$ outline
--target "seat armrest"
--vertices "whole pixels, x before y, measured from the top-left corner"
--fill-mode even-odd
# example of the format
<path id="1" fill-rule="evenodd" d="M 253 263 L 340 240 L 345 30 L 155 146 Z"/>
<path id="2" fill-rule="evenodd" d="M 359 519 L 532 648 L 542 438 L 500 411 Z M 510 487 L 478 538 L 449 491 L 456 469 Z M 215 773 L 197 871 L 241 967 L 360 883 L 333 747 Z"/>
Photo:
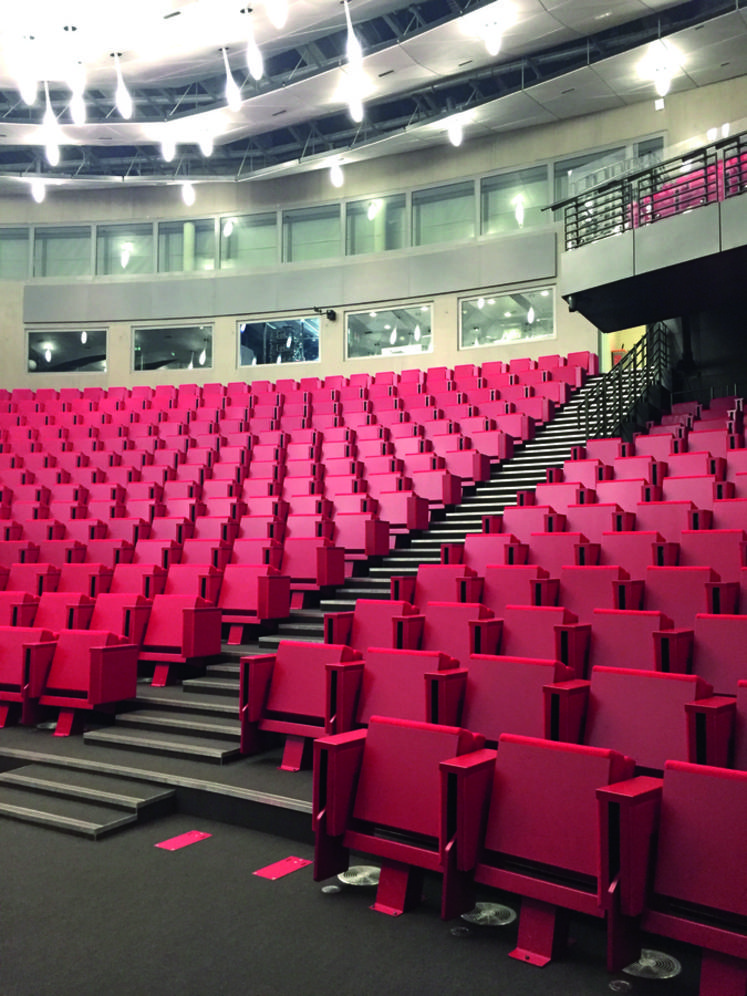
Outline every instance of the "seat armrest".
<path id="1" fill-rule="evenodd" d="M 347 644 L 350 637 L 354 615 L 353 611 L 339 612 L 325 613 L 324 620 L 324 642 L 334 644 Z"/>
<path id="2" fill-rule="evenodd" d="M 653 632 L 655 669 L 659 671 L 686 674 L 690 672 L 693 649 L 694 632 L 690 629 L 672 629 Z"/>
<path id="3" fill-rule="evenodd" d="M 614 608 L 624 610 L 641 610 L 643 605 L 644 583 L 642 580 L 632 579 L 624 580 L 613 581 L 613 602 Z"/>
<path id="4" fill-rule="evenodd" d="M 463 603 L 478 603 L 482 601 L 482 595 L 484 579 L 480 577 L 473 576 L 471 577 L 456 578 L 456 600 Z"/>
<path id="5" fill-rule="evenodd" d="M 442 803 L 441 850 L 452 841 L 456 841 L 456 860 L 458 871 L 469 871 L 476 865 L 485 824 L 497 751 L 485 748 L 440 762 Z"/>
<path id="6" fill-rule="evenodd" d="M 609 909 L 616 901 L 623 915 L 638 916 L 644 908 L 651 857 L 652 841 L 657 828 L 663 781 L 649 776 L 639 776 L 597 789 L 599 816 L 601 871 L 599 882 L 599 899 L 604 908 Z"/>
<path id="7" fill-rule="evenodd" d="M 463 563 L 464 547 L 464 542 L 451 542 L 441 544 L 441 551 L 440 562 L 443 564 L 458 564 Z"/>
<path id="8" fill-rule="evenodd" d="M 542 578 L 530 580 L 530 596 L 532 605 L 541 606 L 554 606 L 558 604 L 559 586 L 559 580 L 552 578 Z"/>
<path id="9" fill-rule="evenodd" d="M 456 667 L 439 671 L 425 673 L 426 691 L 426 722 L 455 726 L 459 726 L 468 673 L 468 669 Z"/>
<path id="10" fill-rule="evenodd" d="M 323 822 L 325 834 L 339 837 L 346 830 L 352 808 L 355 786 L 362 759 L 368 730 L 358 730 L 327 737 L 317 738 L 314 743 L 312 818 L 315 828 Z"/>
<path id="11" fill-rule="evenodd" d="M 275 655 L 244 656 L 240 660 L 240 673 L 239 708 L 242 722 L 258 722 L 262 715 L 269 688 L 275 661 Z"/>
<path id="12" fill-rule="evenodd" d="M 412 614 L 406 616 L 392 617 L 392 647 L 397 649 L 416 650 L 420 647 L 425 619 L 423 614 Z"/>
<path id="13" fill-rule="evenodd" d="M 488 618 L 490 619 L 478 619 L 469 621 L 470 635 L 470 654 L 497 654 L 502 638 L 504 619 Z"/>
<path id="14" fill-rule="evenodd" d="M 326 707 L 325 728 L 329 734 L 340 734 L 352 730 L 359 698 L 364 666 L 364 661 L 332 662 L 325 665 L 326 675 Z"/>
<path id="15" fill-rule="evenodd" d="M 545 738 L 552 740 L 573 743 L 580 743 L 588 704 L 590 682 L 582 679 L 573 679 L 568 681 L 551 683 L 543 687 L 545 718 Z"/>
<path id="16" fill-rule="evenodd" d="M 729 696 L 714 695 L 707 698 L 695 700 L 685 704 L 687 719 L 688 749 L 688 760 L 693 763 L 697 763 L 720 767 L 729 767 L 730 747 L 736 714 L 736 699 Z"/>
<path id="17" fill-rule="evenodd" d="M 556 648 L 556 658 L 573 669 L 577 678 L 581 679 L 585 677 L 591 631 L 591 625 L 586 623 L 564 623 L 555 626 Z"/>
<path id="18" fill-rule="evenodd" d="M 28 696 L 35 699 L 40 697 L 44 690 L 46 679 L 56 647 L 56 641 L 24 645 L 24 670 L 22 680 L 23 687 Z"/>
<path id="19" fill-rule="evenodd" d="M 708 612 L 712 614 L 736 614 L 740 590 L 739 582 L 730 582 L 720 581 L 718 582 L 706 582 L 706 591 L 708 602 Z"/>
<path id="20" fill-rule="evenodd" d="M 391 585 L 390 598 L 393 600 L 401 600 L 413 603 L 415 590 L 416 579 L 416 575 L 407 575 L 405 576 L 395 576 L 391 578 Z"/>

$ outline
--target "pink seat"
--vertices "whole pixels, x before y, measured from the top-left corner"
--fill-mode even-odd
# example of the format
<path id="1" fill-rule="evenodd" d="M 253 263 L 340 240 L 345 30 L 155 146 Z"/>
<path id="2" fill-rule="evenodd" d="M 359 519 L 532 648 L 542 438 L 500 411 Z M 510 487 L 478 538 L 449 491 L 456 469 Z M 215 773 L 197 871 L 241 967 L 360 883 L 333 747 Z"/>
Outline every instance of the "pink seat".
<path id="1" fill-rule="evenodd" d="M 158 594 L 162 593 L 165 582 L 166 571 L 158 565 L 144 564 L 128 564 L 124 563 L 116 565 L 113 572 L 109 592 L 119 594 L 140 594 L 147 598 L 151 598 Z"/>
<path id="2" fill-rule="evenodd" d="M 103 705 L 109 706 L 135 697 L 137 680 L 137 649 L 134 645 L 123 642 L 114 633 L 98 630 L 62 630 L 59 635 L 45 683 L 44 690 L 39 700 L 40 706 L 58 706 L 60 711 L 55 732 L 56 737 L 70 734 L 81 709 L 91 710 Z"/>
<path id="3" fill-rule="evenodd" d="M 109 630 L 139 648 L 141 646 L 151 609 L 151 601 L 140 594 L 107 592 L 100 594 L 96 597 L 89 625 L 89 629 Z"/>
<path id="4" fill-rule="evenodd" d="M 292 602 L 293 607 L 301 607 L 303 600 L 303 591 L 341 585 L 344 581 L 344 550 L 325 538 L 294 538 L 289 536 L 284 541 L 280 566 L 283 573 L 291 578 Z"/>
<path id="5" fill-rule="evenodd" d="M 484 605 L 492 610 L 496 618 L 502 618 L 507 605 L 518 604 L 532 605 L 536 603 L 535 592 L 535 585 L 549 578 L 548 572 L 537 565 L 498 565 L 492 564 L 485 567 L 481 599 Z"/>
<path id="6" fill-rule="evenodd" d="M 560 743 L 505 733 L 500 738 L 497 752 L 492 752 L 494 767 L 476 755 L 471 768 L 488 773 L 489 807 L 484 831 L 469 818 L 472 807 L 458 807 L 457 859 L 460 868 L 472 871 L 475 882 L 522 896 L 517 945 L 509 956 L 526 963 L 542 967 L 563 951 L 567 940 L 568 917 L 559 914 L 559 910 L 570 910 L 608 922 L 607 969 L 618 970 L 635 958 L 632 945 L 619 936 L 621 898 L 615 890 L 607 894 L 611 840 L 603 831 L 604 814 L 598 808 L 597 789 L 628 780 L 633 774 L 633 762 L 616 751 Z M 626 811 L 621 816 L 619 852 L 626 863 L 634 852 Z M 455 765 L 446 765 L 454 794 L 458 792 L 468 769 L 465 763 L 462 774 Z"/>
<path id="7" fill-rule="evenodd" d="M 442 790 L 441 765 L 453 757 L 462 761 L 482 746 L 482 738 L 461 728 L 372 716 L 368 729 L 321 739 L 315 742 L 313 823 L 315 834 L 314 878 L 320 881 L 347 869 L 351 851 L 374 855 L 382 868 L 373 910 L 397 916 L 419 903 L 424 869 L 444 875 L 440 913 L 445 920 L 469 909 L 471 898 L 453 860 L 455 826 L 446 821 L 447 797 Z M 477 813 L 470 807 L 470 818 L 478 819 Z"/>
<path id="8" fill-rule="evenodd" d="M 93 599 L 86 594 L 71 592 L 46 591 L 41 594 L 34 619 L 34 625 L 48 630 L 56 634 L 63 629 L 85 629 L 89 627 L 93 604 Z"/>
<path id="9" fill-rule="evenodd" d="M 179 594 L 196 595 L 213 605 L 217 603 L 218 595 L 220 590 L 223 572 L 212 565 L 202 564 L 186 564 L 180 563 L 171 565 L 168 569 L 162 594 L 170 595 Z"/>
<path id="10" fill-rule="evenodd" d="M 414 614 L 416 610 L 409 602 L 402 600 L 387 600 L 358 598 L 352 611 L 325 613 L 324 622 L 325 643 L 344 644 L 364 654 L 369 647 L 395 646 L 392 619 Z"/>
<path id="11" fill-rule="evenodd" d="M 458 663 L 446 653 L 433 650 L 411 650 L 374 647 L 366 648 L 355 715 L 355 726 L 367 726 L 373 716 L 382 715 L 393 718 L 427 722 L 453 723 L 457 720 L 466 671 L 458 669 Z M 328 665 L 334 671 L 337 665 Z"/>
<path id="12" fill-rule="evenodd" d="M 281 640 L 275 654 L 241 657 L 240 691 L 241 749 L 243 754 L 255 754 L 261 747 L 264 734 L 285 734 L 285 747 L 281 769 L 298 771 L 306 761 L 304 755 L 312 739 L 332 733 L 339 726 L 342 730 L 351 728 L 355 703 L 355 691 L 351 695 L 346 689 L 346 681 L 352 681 L 356 691 L 360 681 L 361 654 L 344 645 Z M 328 674 L 326 664 L 340 664 L 334 684 Z"/>
<path id="13" fill-rule="evenodd" d="M 692 629 L 696 614 L 700 612 L 735 612 L 738 604 L 739 587 L 737 582 L 721 582 L 718 574 L 709 567 L 692 566 L 663 567 L 651 566 L 646 569 L 644 604 L 647 609 L 661 611 L 672 619 L 675 628 Z"/>
<path id="14" fill-rule="evenodd" d="M 399 648 L 443 651 L 463 666 L 472 653 L 496 653 L 501 636 L 502 623 L 493 617 L 492 610 L 478 602 L 455 602 L 429 601 L 420 607 L 420 613 L 406 615 L 394 621 L 395 646 Z"/>
<path id="15" fill-rule="evenodd" d="M 233 646 L 244 642 L 245 626 L 256 625 L 267 620 L 285 618 L 290 615 L 290 579 L 271 566 L 264 565 L 227 564 L 224 570 L 217 604 L 221 612 L 222 623 L 228 625 L 227 642 Z"/>
<path id="16" fill-rule="evenodd" d="M 461 563 L 473 570 L 479 576 L 483 576 L 488 565 L 516 565 L 525 563 L 528 555 L 528 547 L 519 541 L 511 533 L 468 533 L 462 543 L 457 542 L 441 544 L 441 561 L 445 564 Z"/>
<path id="17" fill-rule="evenodd" d="M 564 531 L 565 527 L 565 517 L 563 513 L 556 513 L 552 507 L 540 505 L 512 505 L 504 508 L 502 515 L 502 532 L 514 534 L 520 542 L 529 544 L 533 533 Z"/>
<path id="18" fill-rule="evenodd" d="M 721 580 L 739 582 L 741 569 L 744 565 L 745 542 L 747 542 L 747 535 L 742 528 L 730 530 L 723 529 L 685 530 L 681 533 L 679 562 L 680 566 L 711 566 L 719 575 Z"/>
<path id="19" fill-rule="evenodd" d="M 38 704 L 56 645 L 56 640 L 51 632 L 42 628 L 22 625 L 10 625 L 0 624 L 0 728 L 18 719 L 24 725 L 31 725 L 39 721 Z"/>
<path id="20" fill-rule="evenodd" d="M 642 909 L 641 930 L 702 947 L 699 996 L 721 996 L 743 993 L 747 985 L 747 944 L 741 924 L 747 912 L 743 883 L 746 872 L 744 851 L 735 840 L 735 830 L 747 817 L 747 772 L 734 772 L 715 767 L 671 760 L 666 763 L 661 791 L 661 814 L 651 864 L 654 870 L 651 888 Z M 630 885 L 623 874 L 622 888 L 629 891 Z"/>
<path id="21" fill-rule="evenodd" d="M 566 565 L 561 567 L 557 599 L 558 603 L 577 615 L 580 622 L 592 623 L 594 608 L 619 608 L 638 609 L 642 607 L 643 586 L 641 582 L 631 582 L 626 571 L 617 565 L 595 566 L 580 566 Z M 625 586 L 626 592 L 625 605 L 619 605 L 619 586 L 621 582 L 629 582 Z"/>
<path id="22" fill-rule="evenodd" d="M 404 600 L 422 608 L 430 601 L 440 601 L 451 602 L 460 600 L 460 595 L 476 591 L 479 598 L 480 582 L 475 577 L 475 572 L 464 564 L 444 565 L 420 564 L 415 576 L 394 576 L 391 580 L 391 598 L 395 600 Z M 460 580 L 466 578 L 475 579 L 468 587 L 467 591 L 459 589 Z M 463 600 L 471 601 L 478 600 L 470 597 Z M 474 590 L 472 584 L 477 586 Z"/>
<path id="23" fill-rule="evenodd" d="M 10 565 L 6 586 L 6 590 L 26 591 L 39 597 L 43 592 L 56 590 L 61 568 L 48 563 L 33 562 L 35 563 L 15 563 Z"/>
<path id="24" fill-rule="evenodd" d="M 644 579 L 647 568 L 652 565 L 665 566 L 674 566 L 678 563 L 679 542 L 666 542 L 658 531 L 633 530 L 603 533 L 600 546 L 600 563 L 620 566 L 628 572 L 631 578 Z"/>
<path id="25" fill-rule="evenodd" d="M 599 608 L 593 610 L 592 630 L 589 657 L 589 668 L 597 665 L 636 668 L 644 670 L 663 669 L 657 667 L 657 647 L 655 637 L 660 631 L 672 631 L 672 620 L 660 611 L 607 609 Z M 691 655 L 691 639 L 675 653 L 665 669 L 681 673 L 688 671 Z"/>
<path id="26" fill-rule="evenodd" d="M 586 536 L 580 533 L 564 532 L 539 532 L 530 534 L 528 561 L 541 566 L 553 577 L 559 577 L 562 567 L 566 565 L 590 566 L 598 563 L 600 556 L 600 544 L 589 542 Z"/>
<path id="27" fill-rule="evenodd" d="M 590 542 L 602 544 L 600 556 L 604 560 L 604 552 L 602 539 L 603 534 L 621 529 L 630 530 L 635 527 L 635 517 L 633 513 L 625 511 L 616 503 L 595 502 L 587 505 L 570 505 L 565 509 L 566 529 L 570 532 L 578 532 L 584 534 Z"/>
<path id="28" fill-rule="evenodd" d="M 692 671 L 712 684 L 717 693 L 723 695 L 735 695 L 738 681 L 747 679 L 747 615 L 698 613 L 695 617 Z"/>
<path id="29" fill-rule="evenodd" d="M 569 730 L 561 709 L 554 717 L 545 707 L 544 687 L 550 683 L 571 681 L 575 673 L 557 660 L 534 658 L 475 654 L 462 664 L 467 670 L 466 685 L 460 721 L 469 729 L 480 730 L 491 743 L 497 742 L 502 732 L 566 740 Z"/>
<path id="30" fill-rule="evenodd" d="M 730 712 L 721 717 L 709 706 L 716 703 L 711 685 L 696 675 L 668 674 L 657 671 L 601 666 L 592 669 L 583 741 L 587 745 L 612 748 L 621 751 L 634 759 L 638 768 L 662 771 L 667 759 L 688 760 L 700 763 L 727 764 L 731 721 Z M 697 732 L 696 715 L 703 721 L 704 729 Z"/>
<path id="31" fill-rule="evenodd" d="M 153 599 L 151 612 L 138 657 L 140 661 L 154 662 L 153 686 L 165 686 L 171 678 L 171 665 L 203 666 L 221 652 L 221 613 L 219 609 L 198 596 L 157 594 Z"/>
<path id="32" fill-rule="evenodd" d="M 503 611 L 503 628 L 498 653 L 503 656 L 539 658 L 558 660 L 570 667 L 578 678 L 584 677 L 589 646 L 590 625 L 579 623 L 575 615 L 562 606 L 532 606 L 508 604 Z"/>

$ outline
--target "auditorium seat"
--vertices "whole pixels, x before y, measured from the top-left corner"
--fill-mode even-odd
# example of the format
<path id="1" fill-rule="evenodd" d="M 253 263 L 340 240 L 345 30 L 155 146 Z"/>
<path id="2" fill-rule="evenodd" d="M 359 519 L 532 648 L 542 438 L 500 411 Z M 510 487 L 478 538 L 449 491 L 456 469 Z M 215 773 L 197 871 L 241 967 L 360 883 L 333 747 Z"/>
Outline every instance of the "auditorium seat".
<path id="1" fill-rule="evenodd" d="M 136 693 L 138 651 L 134 645 L 124 642 L 111 631 L 90 630 L 62 630 L 58 637 L 39 703 L 42 706 L 60 707 L 55 736 L 67 736 L 72 732 L 82 710 L 90 710 L 133 699 Z"/>
<path id="2" fill-rule="evenodd" d="M 742 925 L 747 914 L 747 902 L 743 883 L 747 874 L 745 851 L 741 844 L 740 829 L 747 817 L 747 772 L 671 760 L 667 762 L 660 785 L 661 803 L 657 834 L 651 838 L 653 849 L 650 859 L 652 874 L 650 888 L 640 909 L 640 927 L 647 937 L 668 938 L 702 948 L 699 985 L 699 996 L 740 996 L 747 988 L 747 943 Z M 621 868 L 621 888 L 631 891 L 625 868 Z"/>
<path id="3" fill-rule="evenodd" d="M 287 618 L 290 614 L 290 578 L 269 565 L 229 564 L 224 567 L 217 604 L 221 612 L 222 623 L 228 625 L 227 642 L 231 645 L 238 645 L 244 642 L 245 629 L 246 625 L 256 625 L 268 620 Z"/>
<path id="4" fill-rule="evenodd" d="M 662 612 L 672 619 L 675 628 L 692 628 L 696 614 L 700 612 L 719 613 L 732 613 L 736 611 L 739 595 L 739 582 L 723 582 L 715 571 L 708 567 L 694 566 L 665 567 L 651 566 L 646 569 L 644 599 L 645 608 Z"/>
<path id="5" fill-rule="evenodd" d="M 392 718 L 453 725 L 457 721 L 464 692 L 465 670 L 446 652 L 433 650 L 399 649 L 371 645 L 363 652 L 364 664 L 360 677 L 360 686 L 354 718 L 354 727 L 367 726 L 374 715 L 382 715 Z M 328 664 L 328 671 L 335 672 L 339 665 Z"/>
<path id="6" fill-rule="evenodd" d="M 18 719 L 22 725 L 32 725 L 39 721 L 38 701 L 43 689 L 56 645 L 56 639 L 51 631 L 38 627 L 0 624 L 0 728 Z"/>
<path id="7" fill-rule="evenodd" d="M 281 770 L 297 771 L 308 762 L 305 756 L 312 739 L 341 730 L 351 730 L 363 662 L 360 653 L 345 645 L 281 640 L 275 654 L 241 657 L 240 692 L 241 750 L 243 754 L 255 754 L 261 749 L 265 734 L 281 734 L 286 737 Z M 334 674 L 334 681 L 326 666 L 333 663 L 339 665 Z"/>
<path id="8" fill-rule="evenodd" d="M 416 613 L 415 607 L 408 601 L 358 598 L 352 611 L 324 613 L 324 642 L 335 644 L 344 644 L 364 654 L 369 647 L 395 646 L 392 619 Z"/>
<path id="9" fill-rule="evenodd" d="M 313 824 L 315 836 L 314 879 L 323 880 L 347 870 L 351 852 L 373 855 L 382 867 L 373 910 L 397 917 L 420 903 L 423 874 L 425 870 L 442 874 L 441 917 L 447 920 L 470 909 L 471 899 L 467 876 L 456 868 L 455 840 L 456 824 L 455 797 L 443 790 L 441 765 L 454 757 L 457 765 L 482 748 L 483 738 L 458 727 L 373 717 L 367 730 L 318 739 L 314 746 Z M 468 807 L 470 820 L 479 820 L 479 803 Z M 472 794 L 462 797 L 463 805 L 471 800 Z"/>
<path id="10" fill-rule="evenodd" d="M 429 601 L 419 605 L 420 612 L 393 619 L 394 644 L 397 648 L 442 651 L 452 657 L 462 666 L 472 653 L 495 654 L 501 639 L 502 622 L 494 617 L 492 610 L 479 602 Z"/>
<path id="11" fill-rule="evenodd" d="M 221 610 L 198 596 L 158 594 L 153 597 L 151 611 L 139 655 L 139 661 L 154 663 L 153 686 L 164 687 L 173 677 L 173 665 L 203 666 L 220 653 L 221 645 Z"/>
<path id="12" fill-rule="evenodd" d="M 530 534 L 528 542 L 528 562 L 540 565 L 553 577 L 558 578 L 563 565 L 593 565 L 598 563 L 600 556 L 600 545 L 589 541 L 584 534 L 563 531 L 559 532 L 538 532 Z"/>
<path id="13" fill-rule="evenodd" d="M 590 628 L 588 624 L 579 623 L 575 615 L 562 606 L 541 606 L 508 604 L 502 612 L 503 628 L 497 653 L 503 656 L 541 658 L 561 661 L 573 670 L 577 678 L 585 677 L 587 655 L 589 651 Z"/>
<path id="14" fill-rule="evenodd" d="M 396 600 L 403 600 L 422 608 L 428 601 L 478 601 L 482 584 L 470 567 L 460 564 L 420 564 L 415 575 L 395 576 L 391 578 L 391 599 Z M 472 579 L 464 583 L 464 587 L 460 588 L 460 579 Z M 468 597 L 474 592 L 477 597 Z"/>
<path id="15" fill-rule="evenodd" d="M 90 596 L 79 592 L 46 591 L 41 594 L 39 600 L 34 618 L 34 626 L 43 628 L 57 634 L 63 629 L 85 629 L 89 627 L 94 601 Z"/>
<path id="16" fill-rule="evenodd" d="M 569 911 L 604 920 L 607 928 L 607 970 L 616 971 L 636 959 L 630 942 L 621 919 L 621 897 L 611 881 L 618 860 L 634 862 L 637 876 L 645 875 L 645 865 L 636 860 L 641 844 L 647 842 L 646 834 L 632 834 L 627 812 L 620 813 L 619 840 L 602 831 L 604 816 L 597 805 L 597 788 L 627 782 L 633 774 L 633 761 L 616 751 L 568 744 L 504 733 L 499 740 L 497 752 L 483 751 L 459 765 L 453 762 L 442 765 L 449 793 L 469 805 L 457 805 L 457 862 L 460 870 L 471 872 L 475 883 L 521 896 L 517 944 L 509 956 L 539 968 L 565 952 L 568 937 Z M 486 823 L 481 827 L 481 810 L 474 797 L 484 785 L 489 800 Z"/>
<path id="17" fill-rule="evenodd" d="M 692 629 L 678 630 L 672 633 L 673 627 L 672 620 L 661 611 L 595 608 L 593 613 L 589 659 L 589 667 L 601 665 L 687 673 L 690 669 L 692 654 Z M 672 634 L 664 646 L 664 657 L 657 636 L 663 632 Z"/>

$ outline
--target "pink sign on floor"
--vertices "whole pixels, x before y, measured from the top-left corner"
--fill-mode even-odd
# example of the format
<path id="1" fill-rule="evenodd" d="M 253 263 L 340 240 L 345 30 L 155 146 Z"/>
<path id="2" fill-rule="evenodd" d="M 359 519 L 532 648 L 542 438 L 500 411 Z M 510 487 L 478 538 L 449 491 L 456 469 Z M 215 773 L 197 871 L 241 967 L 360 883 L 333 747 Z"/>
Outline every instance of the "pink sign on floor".
<path id="1" fill-rule="evenodd" d="M 213 836 L 211 834 L 198 831 L 189 831 L 156 844 L 155 846 L 159 848 L 171 851 L 177 850 Z"/>
<path id="2" fill-rule="evenodd" d="M 272 880 L 275 880 L 302 868 L 310 864 L 311 860 L 290 856 L 253 872 L 254 875 Z"/>

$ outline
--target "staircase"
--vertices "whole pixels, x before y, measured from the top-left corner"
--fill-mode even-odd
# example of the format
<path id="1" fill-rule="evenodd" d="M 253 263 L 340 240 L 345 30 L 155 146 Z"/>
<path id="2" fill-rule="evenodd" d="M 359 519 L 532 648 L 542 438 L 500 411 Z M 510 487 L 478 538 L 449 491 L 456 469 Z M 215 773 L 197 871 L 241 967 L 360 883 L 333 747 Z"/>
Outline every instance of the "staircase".
<path id="1" fill-rule="evenodd" d="M 318 608 L 295 612 L 289 620 L 281 622 L 275 633 L 259 636 L 258 643 L 259 652 L 272 653 L 281 640 L 323 641 L 323 613 L 352 610 L 358 598 L 390 598 L 390 577 L 416 573 L 419 563 L 439 563 L 442 543 L 462 541 L 467 533 L 482 531 L 483 516 L 497 513 L 515 501 L 517 491 L 532 487 L 545 480 L 547 467 L 559 467 L 570 457 L 572 446 L 585 442 L 586 438 L 579 424 L 579 412 L 585 408 L 599 378 L 590 378 L 586 383 L 547 425 L 540 428 L 534 438 L 519 447 L 513 458 L 494 467 L 490 480 L 467 489 L 462 504 L 444 511 L 441 519 L 432 519 L 430 528 L 422 534 L 403 538 L 406 544 L 396 549 L 377 564 L 369 566 L 365 576 L 352 577 L 330 597 L 322 599 Z"/>
<path id="2" fill-rule="evenodd" d="M 0 816 L 29 823 L 88 838 L 95 839 L 145 821 L 160 818 L 175 811 L 175 791 L 155 784 L 128 778 L 98 773 L 87 769 L 49 763 L 31 763 L 0 773 Z"/>

